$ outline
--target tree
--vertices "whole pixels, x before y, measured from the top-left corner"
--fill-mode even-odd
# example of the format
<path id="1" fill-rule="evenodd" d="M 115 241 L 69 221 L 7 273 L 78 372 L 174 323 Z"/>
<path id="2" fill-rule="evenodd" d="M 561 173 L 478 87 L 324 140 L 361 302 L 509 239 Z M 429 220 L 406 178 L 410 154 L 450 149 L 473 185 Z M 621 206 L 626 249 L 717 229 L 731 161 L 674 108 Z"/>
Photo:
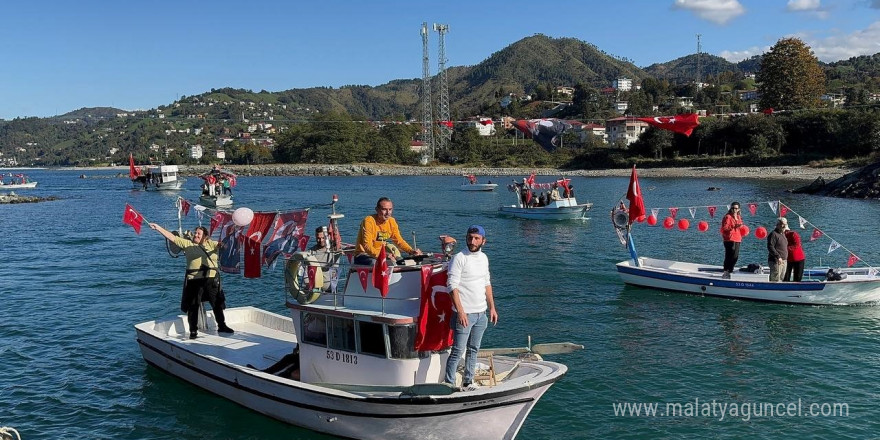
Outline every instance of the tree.
<path id="1" fill-rule="evenodd" d="M 812 51 L 800 40 L 796 38 L 785 38 L 777 42 L 763 57 L 761 63 L 761 68 L 756 77 L 761 94 L 760 103 L 763 108 L 792 109 L 813 108 L 819 105 L 819 100 L 824 91 L 825 75 Z"/>

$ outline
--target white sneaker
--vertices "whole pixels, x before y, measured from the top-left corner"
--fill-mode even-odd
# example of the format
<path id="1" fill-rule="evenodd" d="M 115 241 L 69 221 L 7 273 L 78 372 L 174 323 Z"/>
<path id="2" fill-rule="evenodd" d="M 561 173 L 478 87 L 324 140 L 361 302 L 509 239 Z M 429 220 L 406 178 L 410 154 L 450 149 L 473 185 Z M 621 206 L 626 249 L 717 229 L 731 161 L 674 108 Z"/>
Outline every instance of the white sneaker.
<path id="1" fill-rule="evenodd" d="M 479 389 L 480 387 L 480 385 L 476 383 L 472 383 L 467 386 L 463 388 L 463 391 L 475 391 Z"/>

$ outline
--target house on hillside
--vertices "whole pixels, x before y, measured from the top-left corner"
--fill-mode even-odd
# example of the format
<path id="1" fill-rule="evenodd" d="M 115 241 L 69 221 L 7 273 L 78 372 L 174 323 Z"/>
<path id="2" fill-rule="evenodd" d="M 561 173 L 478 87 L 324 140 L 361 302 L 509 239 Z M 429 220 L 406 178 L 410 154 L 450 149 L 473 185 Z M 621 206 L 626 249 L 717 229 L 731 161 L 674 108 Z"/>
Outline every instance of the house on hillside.
<path id="1" fill-rule="evenodd" d="M 475 119 L 471 120 L 465 122 L 466 126 L 476 128 L 478 132 L 481 136 L 492 136 L 496 134 L 496 129 L 494 123 L 491 118 L 481 117 L 476 117 Z"/>
<path id="2" fill-rule="evenodd" d="M 620 77 L 613 81 L 612 86 L 615 89 L 619 91 L 630 91 L 633 87 L 633 83 L 631 79 L 624 77 Z"/>
<path id="3" fill-rule="evenodd" d="M 647 123 L 627 117 L 619 117 L 606 120 L 607 141 L 612 144 L 616 144 L 620 139 L 624 140 L 626 145 L 628 145 L 636 141 L 641 134 L 646 131 L 649 126 Z"/>

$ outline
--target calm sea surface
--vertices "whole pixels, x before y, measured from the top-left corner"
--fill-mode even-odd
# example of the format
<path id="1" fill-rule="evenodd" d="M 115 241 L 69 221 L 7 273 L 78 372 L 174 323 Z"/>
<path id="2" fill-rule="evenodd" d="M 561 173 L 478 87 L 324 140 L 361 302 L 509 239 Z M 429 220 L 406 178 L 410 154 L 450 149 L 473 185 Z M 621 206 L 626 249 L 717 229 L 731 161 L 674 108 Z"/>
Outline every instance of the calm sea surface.
<path id="1" fill-rule="evenodd" d="M 258 210 L 281 210 L 325 204 L 338 193 L 343 240 L 353 242 L 360 219 L 372 212 L 378 196 L 389 196 L 395 201 L 395 215 L 407 240 L 415 230 L 418 247 L 437 252 L 439 234 L 462 236 L 468 224 L 484 224 L 500 323 L 485 334 L 484 346 L 523 346 L 529 334 L 536 343 L 570 341 L 586 345 L 583 351 L 550 358 L 569 365 L 569 374 L 550 389 L 527 419 L 519 439 L 652 438 L 868 438 L 877 436 L 880 359 L 880 307 L 803 307 L 708 298 L 623 286 L 613 264 L 628 257 L 610 226 L 608 212 L 625 191 L 629 178 L 574 178 L 577 198 L 595 203 L 590 220 L 579 222 L 540 222 L 497 217 L 496 207 L 513 199 L 506 189 L 492 193 L 459 192 L 459 177 L 241 177 L 235 192 L 236 204 Z M 84 171 L 30 170 L 39 188 L 21 193 L 62 198 L 53 202 L 0 206 L 0 426 L 16 427 L 24 439 L 315 439 L 327 437 L 269 419 L 147 366 L 139 355 L 133 324 L 177 314 L 184 261 L 168 257 L 159 235 L 145 227 L 140 236 L 120 221 L 127 202 L 151 220 L 176 228 L 175 194 L 132 192 L 127 178 L 111 178 L 115 172 L 85 171 L 91 178 L 77 178 Z M 795 184 L 785 182 L 713 179 L 641 178 L 647 208 L 680 207 L 678 218 L 690 218 L 689 206 L 719 205 L 719 212 L 707 233 L 696 232 L 696 220 L 709 218 L 700 207 L 689 231 L 639 225 L 634 232 L 641 255 L 719 264 L 724 254 L 717 230 L 721 215 L 730 201 L 761 202 L 779 199 L 861 258 L 880 267 L 879 202 L 795 196 L 783 191 Z M 255 281 L 232 275 L 223 276 L 230 306 L 252 305 L 285 315 L 282 273 L 278 267 Z M 802 231 L 809 264 L 845 265 L 848 253 L 844 248 L 827 255 L 828 238 L 809 243 L 810 230 Z M 614 404 L 660 403 L 656 417 L 615 416 Z M 799 404 L 802 416 L 755 415 L 751 404 Z M 765 262 L 766 244 L 750 235 L 744 242 L 740 263 Z M 848 416 L 809 417 L 810 404 L 848 404 Z M 755 217 L 745 214 L 748 226 L 772 226 L 774 216 L 764 202 Z M 327 206 L 312 209 L 307 230 L 326 223 Z M 696 414 L 672 417 L 665 413 L 667 403 L 698 409 Z M 197 200 L 199 182 L 190 178 L 181 194 Z M 751 415 L 731 415 L 731 405 L 746 406 Z M 721 421 L 721 408 L 705 409 L 713 401 L 728 408 Z M 198 225 L 195 215 L 184 219 L 187 229 Z M 797 216 L 789 215 L 790 225 L 797 226 Z"/>

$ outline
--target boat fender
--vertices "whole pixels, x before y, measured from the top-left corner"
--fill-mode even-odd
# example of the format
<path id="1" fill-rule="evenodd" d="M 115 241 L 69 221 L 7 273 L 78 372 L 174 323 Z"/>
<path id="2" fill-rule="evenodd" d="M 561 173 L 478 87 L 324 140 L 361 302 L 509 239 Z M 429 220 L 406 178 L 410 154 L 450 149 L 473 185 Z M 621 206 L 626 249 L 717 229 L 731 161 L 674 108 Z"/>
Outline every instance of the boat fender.
<path id="1" fill-rule="evenodd" d="M 629 217 L 627 212 L 623 210 L 615 210 L 612 217 L 612 221 L 615 227 L 620 228 L 626 228 L 629 223 Z"/>
<path id="2" fill-rule="evenodd" d="M 320 297 L 324 283 L 324 277 L 320 262 L 312 255 L 310 255 L 306 252 L 297 252 L 286 262 L 285 269 L 285 282 L 289 294 L 301 304 L 309 304 L 315 301 Z M 308 286 L 309 282 L 309 277 L 308 272 L 310 267 L 314 267 L 314 282 L 311 290 Z"/>

